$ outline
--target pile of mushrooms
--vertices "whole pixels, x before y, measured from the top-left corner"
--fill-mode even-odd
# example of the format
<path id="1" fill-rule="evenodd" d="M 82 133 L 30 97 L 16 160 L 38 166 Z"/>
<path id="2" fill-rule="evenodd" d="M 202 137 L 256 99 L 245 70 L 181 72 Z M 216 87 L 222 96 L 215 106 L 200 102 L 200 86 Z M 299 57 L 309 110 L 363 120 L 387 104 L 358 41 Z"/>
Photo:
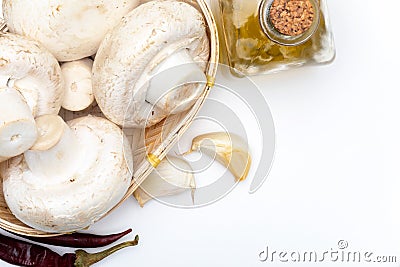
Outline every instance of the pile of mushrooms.
<path id="1" fill-rule="evenodd" d="M 64 86 L 60 67 L 56 59 L 39 43 L 25 37 L 9 33 L 0 35 L 0 162 L 23 153 L 33 145 L 37 137 L 37 132 L 34 119 L 35 117 L 47 114 L 57 114 L 60 110 L 64 92 Z"/>
<path id="2" fill-rule="evenodd" d="M 10 32 L 0 34 L 0 176 L 3 180 L 3 189 L 6 202 L 12 213 L 25 224 L 43 231 L 64 233 L 86 228 L 110 211 L 123 197 L 129 187 L 134 170 L 131 147 L 120 127 L 142 128 L 153 125 L 168 116 L 189 109 L 200 94 L 206 82 L 205 71 L 210 51 L 204 18 L 198 10 L 187 3 L 171 0 L 147 1 L 139 6 L 139 0 L 123 0 L 107 1 L 97 0 L 79 1 L 3 0 L 3 14 Z M 58 115 L 61 108 L 72 111 L 81 111 L 92 105 L 95 99 L 106 119 L 88 115 L 66 123 Z"/>

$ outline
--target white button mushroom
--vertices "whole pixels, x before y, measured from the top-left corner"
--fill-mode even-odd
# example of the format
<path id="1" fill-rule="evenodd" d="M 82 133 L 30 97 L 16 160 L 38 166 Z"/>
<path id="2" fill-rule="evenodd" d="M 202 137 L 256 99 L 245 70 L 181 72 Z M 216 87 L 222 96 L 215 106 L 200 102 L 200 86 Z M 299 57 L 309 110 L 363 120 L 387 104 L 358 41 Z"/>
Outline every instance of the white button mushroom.
<path id="1" fill-rule="evenodd" d="M 89 116 L 69 121 L 69 128 L 60 117 L 55 115 L 46 115 L 36 120 L 40 136 L 34 146 L 22 156 L 19 156 L 9 160 L 7 165 L 2 171 L 4 196 L 7 204 L 13 214 L 24 223 L 36 229 L 48 232 L 69 232 L 78 230 L 88 227 L 107 213 L 121 200 L 130 185 L 132 174 L 132 159 L 129 144 L 122 132 L 116 125 L 105 119 Z"/>
<path id="2" fill-rule="evenodd" d="M 87 58 L 78 60 L 64 63 L 61 66 L 61 68 L 65 83 L 65 92 L 64 99 L 62 105 L 63 108 L 70 111 L 80 111 L 85 109 L 90 106 L 94 100 L 94 97 L 92 89 L 92 72 L 93 60 Z"/>
<path id="3" fill-rule="evenodd" d="M 28 36 L 43 43 L 43 45 L 53 53 L 59 61 L 70 61 L 90 56 L 96 53 L 99 45 L 105 34 L 117 24 L 123 16 L 138 5 L 139 0 L 115 0 L 111 1 L 95 0 L 74 1 L 68 0 L 55 0 L 51 1 L 35 0 L 3 0 L 3 14 L 9 29 L 12 32 Z"/>
<path id="4" fill-rule="evenodd" d="M 206 78 L 204 72 L 209 56 L 209 41 L 207 36 L 205 22 L 200 12 L 186 2 L 168 1 L 152 1 L 141 5 L 124 17 L 121 22 L 107 35 L 100 46 L 94 61 L 93 72 L 93 90 L 96 100 L 106 117 L 118 124 L 128 127 L 140 127 L 153 125 L 172 113 L 188 109 L 201 92 L 199 82 L 204 86 Z M 188 86 L 187 82 L 196 82 Z M 170 90 L 177 86 L 177 90 Z"/>
<path id="5" fill-rule="evenodd" d="M 58 114 L 61 107 L 62 100 L 64 95 L 64 86 L 60 67 L 56 59 L 39 43 L 25 37 L 9 33 L 0 35 L 0 81 L 7 81 L 5 86 L 18 90 L 22 95 L 32 111 L 33 117 L 49 114 Z"/>
<path id="6" fill-rule="evenodd" d="M 6 34 L 0 34 L 0 162 L 8 158 L 21 154 L 32 146 L 36 138 L 36 129 L 34 117 L 46 114 L 56 114 L 59 112 L 64 91 L 61 70 L 56 59 L 44 48 L 40 44 L 24 37 L 8 33 Z"/>

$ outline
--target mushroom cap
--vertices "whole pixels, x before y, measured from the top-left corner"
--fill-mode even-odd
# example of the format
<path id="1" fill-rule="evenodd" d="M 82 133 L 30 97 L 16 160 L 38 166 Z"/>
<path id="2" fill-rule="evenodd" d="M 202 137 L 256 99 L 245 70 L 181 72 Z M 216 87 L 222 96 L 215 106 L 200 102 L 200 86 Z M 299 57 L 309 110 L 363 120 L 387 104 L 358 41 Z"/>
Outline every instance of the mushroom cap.
<path id="1" fill-rule="evenodd" d="M 132 174 L 132 155 L 128 142 L 120 129 L 114 124 L 103 118 L 89 116 L 73 120 L 68 123 L 71 128 L 76 134 L 83 150 L 88 154 L 73 177 L 69 177 L 62 181 L 58 179 L 52 180 L 52 177 L 37 177 L 28 168 L 24 156 L 19 156 L 9 160 L 7 167 L 2 170 L 4 195 L 8 206 L 13 214 L 22 222 L 32 227 L 43 231 L 64 233 L 83 229 L 91 225 L 114 207 L 122 198 L 130 185 Z"/>
<path id="2" fill-rule="evenodd" d="M 54 56 L 39 43 L 26 37 L 10 33 L 0 34 L 0 80 L 7 81 L 6 86 L 11 87 L 19 91 L 25 99 L 32 111 L 33 116 L 35 117 L 47 114 L 57 114 L 61 108 L 61 104 L 64 94 L 64 85 L 60 67 Z"/>
<path id="3" fill-rule="evenodd" d="M 53 53 L 59 61 L 70 61 L 90 56 L 96 53 L 99 45 L 105 34 L 117 24 L 123 16 L 139 4 L 139 0 L 115 0 L 111 1 L 97 0 L 55 0 L 51 1 L 35 0 L 3 0 L 3 14 L 10 31 L 16 33 L 30 37 L 43 43 L 43 45 Z"/>
<path id="4" fill-rule="evenodd" d="M 154 106 L 146 102 L 146 96 L 150 77 L 156 70 L 158 65 L 171 55 L 183 49 L 187 49 L 194 62 L 198 62 L 204 70 L 209 56 L 209 41 L 207 36 L 205 22 L 201 13 L 189 4 L 183 2 L 166 0 L 168 1 L 152 1 L 141 5 L 126 15 L 118 25 L 110 32 L 106 36 L 99 48 L 93 66 L 93 90 L 96 100 L 105 116 L 117 124 L 129 127 L 142 127 L 152 125 L 160 121 L 171 113 L 183 98 L 187 97 L 190 93 L 177 90 L 174 95 L 168 95 L 172 102 L 159 102 L 164 104 Z M 183 90 L 192 90 L 184 86 Z M 201 90 L 195 92 L 200 94 Z"/>

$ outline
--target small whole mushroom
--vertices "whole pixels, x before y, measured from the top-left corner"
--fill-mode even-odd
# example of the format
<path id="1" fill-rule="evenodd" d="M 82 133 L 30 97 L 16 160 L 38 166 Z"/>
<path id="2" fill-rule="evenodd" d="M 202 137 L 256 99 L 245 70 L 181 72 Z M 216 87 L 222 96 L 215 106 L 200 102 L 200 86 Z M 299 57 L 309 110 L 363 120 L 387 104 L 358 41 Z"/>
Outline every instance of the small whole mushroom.
<path id="1" fill-rule="evenodd" d="M 56 59 L 39 43 L 22 36 L 8 33 L 4 34 L 0 34 L 0 162 L 17 155 L 21 154 L 32 146 L 36 140 L 37 134 L 34 118 L 35 117 L 47 114 L 57 114 L 61 108 L 61 104 L 64 94 L 64 86 L 60 68 Z"/>
<path id="2" fill-rule="evenodd" d="M 111 1 L 95 0 L 75 1 L 77 0 L 55 0 L 51 1 L 35 0 L 3 0 L 2 8 L 4 17 L 10 32 L 16 33 L 30 37 L 35 40 L 39 41 L 60 61 L 70 61 L 88 57 L 96 53 L 97 49 L 105 34 L 117 24 L 123 16 L 139 4 L 139 0 L 115 0 Z"/>
<path id="3" fill-rule="evenodd" d="M 91 105 L 94 100 L 94 97 L 92 89 L 92 72 L 93 60 L 89 58 L 84 58 L 76 61 L 66 62 L 61 65 L 61 69 L 65 83 L 65 92 L 64 99 L 62 105 L 63 108 L 70 111 L 81 111 L 85 109 Z"/>
<path id="4" fill-rule="evenodd" d="M 33 147 L 22 155 L 9 159 L 2 170 L 4 196 L 7 204 L 14 216 L 24 223 L 36 229 L 48 232 L 66 233 L 83 229 L 89 226 L 102 217 L 116 205 L 122 198 L 130 185 L 132 174 L 132 155 L 129 144 L 121 129 L 111 122 L 103 118 L 88 116 L 73 120 L 66 124 L 58 115 L 45 115 L 36 119 L 39 136 Z"/>
<path id="5" fill-rule="evenodd" d="M 153 125 L 169 115 L 180 112 L 189 108 L 201 93 L 206 81 L 205 70 L 210 51 L 204 18 L 200 12 L 189 4 L 177 1 L 167 0 L 163 1 L 150 1 L 139 6 L 126 15 L 118 25 L 106 35 L 97 52 L 93 67 L 93 90 L 96 100 L 105 116 L 115 123 L 127 127 L 143 127 Z"/>

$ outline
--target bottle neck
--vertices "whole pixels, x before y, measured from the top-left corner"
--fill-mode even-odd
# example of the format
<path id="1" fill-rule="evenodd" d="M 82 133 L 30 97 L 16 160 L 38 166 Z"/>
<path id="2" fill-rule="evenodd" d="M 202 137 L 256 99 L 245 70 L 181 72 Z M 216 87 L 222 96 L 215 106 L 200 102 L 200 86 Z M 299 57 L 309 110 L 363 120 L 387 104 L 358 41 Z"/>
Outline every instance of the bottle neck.
<path id="1" fill-rule="evenodd" d="M 300 45 L 310 39 L 317 29 L 319 25 L 320 12 L 319 5 L 319 0 L 262 0 L 259 7 L 259 17 L 260 25 L 264 33 L 272 41 L 281 45 L 290 46 Z"/>

